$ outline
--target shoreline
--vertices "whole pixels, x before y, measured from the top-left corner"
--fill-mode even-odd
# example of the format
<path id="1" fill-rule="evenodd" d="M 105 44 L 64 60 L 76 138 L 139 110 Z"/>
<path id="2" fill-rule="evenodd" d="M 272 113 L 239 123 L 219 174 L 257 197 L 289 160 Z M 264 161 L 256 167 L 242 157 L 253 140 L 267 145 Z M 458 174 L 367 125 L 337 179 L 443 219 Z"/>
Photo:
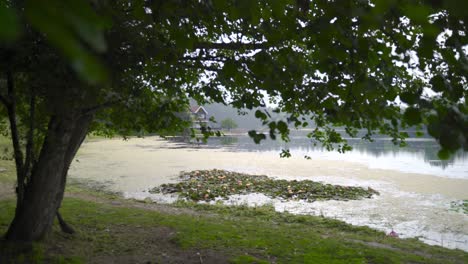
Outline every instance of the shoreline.
<path id="1" fill-rule="evenodd" d="M 283 159 L 271 153 L 243 152 L 232 152 L 222 149 L 182 148 L 175 143 L 168 142 L 155 137 L 150 138 L 138 138 L 127 141 L 117 139 L 103 140 L 85 143 L 77 156 L 78 161 L 73 163 L 70 172 L 71 178 L 90 179 L 107 184 L 110 190 L 119 191 L 135 198 L 145 198 L 145 191 L 160 184 L 176 182 L 179 171 L 186 171 L 217 168 L 244 173 L 267 175 L 274 178 L 293 180 L 308 179 L 321 181 L 326 183 L 357 186 L 368 186 L 381 192 L 382 197 L 363 202 L 341 203 L 328 202 L 311 204 L 313 205 L 273 203 L 278 210 L 283 209 L 300 214 L 309 214 L 325 210 L 325 216 L 340 219 L 352 224 L 365 225 L 387 232 L 396 226 L 403 237 L 413 237 L 422 236 L 440 245 L 440 240 L 450 243 L 452 238 L 455 247 L 468 251 L 468 216 L 449 211 L 451 201 L 468 199 L 468 180 L 448 178 L 428 175 L 369 168 L 362 164 L 346 161 L 322 160 L 308 160 L 298 157 Z M 443 214 L 444 218 L 439 217 Z"/>

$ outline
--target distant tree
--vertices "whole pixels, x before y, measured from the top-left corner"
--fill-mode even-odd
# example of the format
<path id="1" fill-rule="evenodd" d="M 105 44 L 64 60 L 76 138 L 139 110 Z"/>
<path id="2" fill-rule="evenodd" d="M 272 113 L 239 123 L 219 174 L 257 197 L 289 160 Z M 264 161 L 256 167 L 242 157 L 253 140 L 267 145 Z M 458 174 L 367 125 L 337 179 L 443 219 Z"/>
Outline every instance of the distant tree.
<path id="1" fill-rule="evenodd" d="M 238 124 L 231 118 L 226 118 L 221 121 L 221 128 L 226 129 L 230 131 L 232 129 L 234 129 L 238 127 Z"/>
<path id="2" fill-rule="evenodd" d="M 250 109 L 265 107 L 269 101 L 276 106 L 275 112 L 287 113 L 283 120 L 274 120 L 268 110 L 256 110 L 255 115 L 269 130 L 269 137 L 288 139 L 289 127 L 306 127 L 310 118 L 317 127 L 307 136 L 329 148 L 344 151 L 351 149 L 335 126 L 344 127 L 348 135 L 356 136 L 358 130 L 368 131 L 364 138 L 370 140 L 375 133 L 390 135 L 395 144 L 403 144 L 408 135 L 403 129 L 409 126 L 424 127 L 441 145 L 439 156 L 445 158 L 460 149 L 468 150 L 468 77 L 467 42 L 468 1 L 442 0 L 374 0 L 370 1 L 280 0 L 260 1 L 242 0 L 192 1 L 168 0 L 120 0 L 114 1 L 68 0 L 0 1 L 0 115 L 8 120 L 17 172 L 17 204 L 14 218 L 6 234 L 6 240 L 34 241 L 42 238 L 50 229 L 62 203 L 69 166 L 88 132 L 128 135 L 132 131 L 175 133 L 189 124 L 175 114 L 185 111 L 191 96 L 199 105 L 214 102 Z M 257 144 L 266 138 L 265 134 L 250 130 L 249 134 Z"/>

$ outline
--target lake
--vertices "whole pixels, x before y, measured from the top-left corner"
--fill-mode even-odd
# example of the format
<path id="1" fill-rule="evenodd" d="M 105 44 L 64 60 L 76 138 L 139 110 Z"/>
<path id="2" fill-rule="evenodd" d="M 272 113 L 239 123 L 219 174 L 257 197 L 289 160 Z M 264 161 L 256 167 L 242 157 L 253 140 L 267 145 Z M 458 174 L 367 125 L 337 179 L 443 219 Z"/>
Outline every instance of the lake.
<path id="1" fill-rule="evenodd" d="M 319 146 L 313 144 L 311 140 L 305 136 L 306 132 L 294 132 L 290 138 L 290 142 L 286 142 L 279 140 L 266 140 L 261 142 L 261 144 L 255 144 L 251 138 L 246 135 L 241 135 L 209 138 L 207 144 L 201 144 L 200 146 L 219 148 L 226 148 L 232 151 L 265 152 L 275 152 L 279 154 L 282 149 L 289 149 L 292 155 L 303 157 L 307 155 L 312 158 L 336 160 L 342 160 L 363 163 L 371 168 L 390 169 L 405 172 L 430 174 L 438 176 L 468 179 L 468 152 L 459 151 L 448 160 L 440 160 L 437 155 L 440 148 L 438 144 L 434 139 L 425 137 L 407 139 L 407 146 L 401 147 L 393 144 L 390 138 L 382 137 L 375 138 L 373 142 L 369 142 L 356 138 L 347 138 L 348 144 L 352 146 L 353 150 L 344 154 L 333 151 L 328 151 Z"/>

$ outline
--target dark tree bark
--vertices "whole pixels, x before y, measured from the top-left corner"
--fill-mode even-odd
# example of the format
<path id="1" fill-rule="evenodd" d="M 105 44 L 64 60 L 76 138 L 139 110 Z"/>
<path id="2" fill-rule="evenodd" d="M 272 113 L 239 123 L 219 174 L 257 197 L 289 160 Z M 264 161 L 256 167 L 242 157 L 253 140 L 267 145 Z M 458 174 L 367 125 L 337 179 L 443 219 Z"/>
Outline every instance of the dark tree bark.
<path id="1" fill-rule="evenodd" d="M 24 198 L 19 208 L 17 208 L 15 216 L 6 234 L 6 239 L 12 241 L 37 241 L 44 237 L 51 228 L 55 217 L 61 204 L 64 194 L 67 173 L 70 165 L 74 157 L 85 137 L 89 126 L 93 118 L 93 114 L 63 114 L 52 116 L 49 122 L 47 134 L 37 161 L 33 166 L 30 179 L 24 191 Z"/>
<path id="2" fill-rule="evenodd" d="M 62 232 L 69 234 L 74 234 L 75 232 L 75 230 L 69 225 L 65 222 L 63 218 L 59 212 L 58 210 L 56 213 L 56 214 L 58 221 L 60 227 Z"/>
<path id="3" fill-rule="evenodd" d="M 65 189 L 67 176 L 69 167 L 72 161 L 85 138 L 88 130 L 89 125 L 93 118 L 93 114 L 85 114 L 78 119 L 70 141 L 69 146 L 65 155 L 66 167 L 65 165 L 62 172 L 62 176 L 59 189 L 59 203 L 56 210 L 57 220 L 58 218 L 59 225 L 62 231 L 69 234 L 73 234 L 75 232 L 73 228 L 65 222 L 60 213 L 59 214 L 59 209 L 64 196 Z"/>

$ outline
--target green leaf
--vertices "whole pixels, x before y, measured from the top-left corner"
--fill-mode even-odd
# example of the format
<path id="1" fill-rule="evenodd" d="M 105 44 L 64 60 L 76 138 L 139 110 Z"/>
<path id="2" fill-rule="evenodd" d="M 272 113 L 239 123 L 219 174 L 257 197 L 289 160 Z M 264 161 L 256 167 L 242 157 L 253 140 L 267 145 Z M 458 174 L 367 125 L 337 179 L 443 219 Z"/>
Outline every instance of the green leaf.
<path id="1" fill-rule="evenodd" d="M 413 23 L 420 24 L 427 23 L 428 21 L 428 17 L 431 13 L 431 11 L 429 7 L 425 5 L 421 5 L 409 4 L 402 8 L 404 10 L 404 14 L 409 18 L 410 18 Z"/>
<path id="2" fill-rule="evenodd" d="M 445 81 L 443 77 L 439 75 L 435 75 L 430 81 L 431 86 L 432 84 L 432 90 L 436 91 L 437 92 L 442 92 L 446 90 L 446 88 Z"/>
<path id="3" fill-rule="evenodd" d="M 269 125 L 270 130 L 275 130 L 276 128 L 276 122 L 270 122 Z"/>
<path id="4" fill-rule="evenodd" d="M 280 157 L 283 158 L 287 158 L 291 157 L 291 154 L 289 149 L 282 149 L 281 154 L 280 152 Z"/>
<path id="5" fill-rule="evenodd" d="M 439 122 L 435 121 L 430 123 L 429 124 L 427 127 L 428 134 L 435 138 L 439 138 L 441 133 L 441 127 Z"/>
<path id="6" fill-rule="evenodd" d="M 436 42 L 434 38 L 425 35 L 421 38 L 420 43 L 420 45 L 418 49 L 418 56 L 424 58 L 432 58 L 433 56 L 434 51 Z"/>
<path id="7" fill-rule="evenodd" d="M 106 81 L 108 73 L 106 68 L 96 58 L 85 51 L 81 50 L 71 54 L 72 66 L 82 78 L 92 84 L 96 84 Z"/>
<path id="8" fill-rule="evenodd" d="M 444 160 L 448 160 L 450 158 L 451 154 L 452 153 L 448 150 L 446 149 L 442 149 L 438 151 L 437 156 L 438 154 L 439 159 Z"/>
<path id="9" fill-rule="evenodd" d="M 255 117 L 262 120 L 266 120 L 267 119 L 267 115 L 262 111 L 260 110 L 256 110 L 255 113 Z"/>
<path id="10" fill-rule="evenodd" d="M 443 2 L 444 6 L 449 12 L 452 15 L 454 15 L 458 17 L 466 19 L 467 15 L 468 6 L 468 2 L 467 1 L 453 0 L 445 0 L 441 2 Z"/>
<path id="11" fill-rule="evenodd" d="M 416 131 L 415 135 L 416 133 L 416 137 L 423 137 L 425 135 L 424 132 L 420 131 Z"/>
<path id="12" fill-rule="evenodd" d="M 412 92 L 404 92 L 400 94 L 400 97 L 401 101 L 410 105 L 415 104 L 417 103 L 419 98 L 419 94 Z"/>
<path id="13" fill-rule="evenodd" d="M 99 31 L 99 35 L 90 28 L 99 27 L 96 18 L 96 14 L 87 14 L 93 10 L 85 5 L 76 3 L 71 6 L 64 6 L 60 1 L 54 0 L 45 2 L 43 1 L 27 1 L 25 14 L 33 26 L 46 35 L 47 39 L 69 60 L 73 68 L 81 79 L 91 84 L 103 83 L 107 80 L 108 74 L 106 69 L 93 53 L 82 44 L 82 41 L 87 42 L 98 51 L 105 48 L 101 42 L 103 39 L 98 36 L 104 32 Z M 72 6 L 78 9 L 72 11 Z"/>
<path id="14" fill-rule="evenodd" d="M 2 4 L 0 4 L 0 38 L 1 40 L 12 41 L 18 38 L 20 32 L 20 28 L 18 18 L 16 13 L 14 9 L 7 7 L 5 3 L 2 2 Z"/>
<path id="15" fill-rule="evenodd" d="M 237 73 L 237 68 L 236 64 L 232 61 L 228 61 L 226 62 L 225 62 L 223 67 L 222 70 L 224 74 L 228 77 L 231 77 Z"/>
<path id="16" fill-rule="evenodd" d="M 288 131 L 288 125 L 283 121 L 278 121 L 277 124 L 277 128 L 281 134 L 286 134 Z"/>
<path id="17" fill-rule="evenodd" d="M 106 51 L 107 47 L 103 32 L 103 30 L 109 27 L 111 22 L 98 16 L 86 1 L 73 0 L 75 1 L 67 1 L 66 7 L 64 11 L 66 16 L 65 21 L 69 23 L 76 31 L 80 38 L 89 44 L 94 50 L 98 52 L 102 52 Z"/>
<path id="18" fill-rule="evenodd" d="M 261 141 L 262 140 L 266 139 L 266 136 L 264 134 L 260 133 L 258 133 L 254 130 L 250 130 L 249 132 L 248 130 L 248 135 L 253 139 L 256 144 L 259 144 Z"/>
<path id="19" fill-rule="evenodd" d="M 421 113 L 419 109 L 413 107 L 409 107 L 405 110 L 404 117 L 404 118 L 407 124 L 411 125 L 415 125 L 421 123 L 422 121 Z"/>
<path id="20" fill-rule="evenodd" d="M 280 0 L 276 0 L 270 2 L 272 6 L 272 12 L 275 17 L 279 17 L 284 16 L 285 12 L 286 2 L 288 2 L 289 1 Z"/>

